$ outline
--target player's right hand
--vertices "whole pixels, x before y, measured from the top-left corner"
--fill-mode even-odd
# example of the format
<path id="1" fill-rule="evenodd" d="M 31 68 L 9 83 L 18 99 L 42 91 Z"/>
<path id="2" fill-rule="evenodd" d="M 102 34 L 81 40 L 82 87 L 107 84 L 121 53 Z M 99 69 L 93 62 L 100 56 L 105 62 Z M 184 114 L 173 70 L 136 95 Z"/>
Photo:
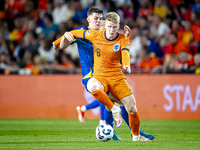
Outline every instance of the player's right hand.
<path id="1" fill-rule="evenodd" d="M 57 53 L 59 51 L 60 47 L 59 46 L 55 46 L 53 42 L 52 45 L 53 43 L 53 48 Z"/>
<path id="2" fill-rule="evenodd" d="M 70 42 L 74 41 L 75 40 L 71 32 L 65 32 L 64 37 Z"/>
<path id="3" fill-rule="evenodd" d="M 123 68 L 123 70 L 127 71 L 129 74 L 131 71 L 130 66 L 126 65 L 124 65 Z"/>

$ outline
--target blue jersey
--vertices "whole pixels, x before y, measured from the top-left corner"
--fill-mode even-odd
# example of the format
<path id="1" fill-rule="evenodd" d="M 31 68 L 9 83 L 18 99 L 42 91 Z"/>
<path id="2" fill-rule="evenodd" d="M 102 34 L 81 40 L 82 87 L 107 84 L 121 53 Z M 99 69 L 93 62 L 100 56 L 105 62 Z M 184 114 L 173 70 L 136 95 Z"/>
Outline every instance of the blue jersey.
<path id="1" fill-rule="evenodd" d="M 93 68 L 94 64 L 94 52 L 92 43 L 88 40 L 84 39 L 81 39 L 75 38 L 75 41 L 74 41 L 70 44 L 77 43 L 78 49 L 80 60 L 82 71 L 82 73 L 83 77 L 82 82 L 87 90 L 87 84 L 88 80 L 92 77 Z M 87 27 L 80 27 L 75 30 L 89 30 L 89 28 Z"/>

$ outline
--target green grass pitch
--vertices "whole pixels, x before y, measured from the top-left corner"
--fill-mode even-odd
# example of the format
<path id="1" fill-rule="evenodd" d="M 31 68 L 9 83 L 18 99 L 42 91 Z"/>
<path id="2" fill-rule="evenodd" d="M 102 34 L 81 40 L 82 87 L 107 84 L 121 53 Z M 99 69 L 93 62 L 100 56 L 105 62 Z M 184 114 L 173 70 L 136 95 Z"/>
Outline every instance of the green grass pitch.
<path id="1" fill-rule="evenodd" d="M 95 133 L 95 129 L 98 124 L 99 120 L 86 120 L 84 124 L 79 123 L 79 121 L 74 119 L 0 119 L 0 149 L 6 150 L 7 149 L 17 150 L 18 149 L 40 149 L 38 150 L 46 149 L 55 150 L 59 149 L 72 150 L 134 150 L 132 149 L 139 150 L 195 150 L 200 149 L 200 120 L 196 121 L 184 120 L 141 120 L 141 126 L 145 131 L 145 132 L 154 134 L 156 137 L 153 141 L 147 142 L 133 142 L 130 136 L 130 131 L 124 121 L 120 128 L 115 128 L 117 135 L 121 137 L 123 141 L 117 141 L 101 142 L 96 139 Z"/>

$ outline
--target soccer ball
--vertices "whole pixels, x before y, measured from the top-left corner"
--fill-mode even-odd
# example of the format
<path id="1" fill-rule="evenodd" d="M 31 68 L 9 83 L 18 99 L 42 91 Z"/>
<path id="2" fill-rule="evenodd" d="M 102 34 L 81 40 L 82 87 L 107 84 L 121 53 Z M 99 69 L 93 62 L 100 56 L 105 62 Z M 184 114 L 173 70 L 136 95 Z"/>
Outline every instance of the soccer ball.
<path id="1" fill-rule="evenodd" d="M 105 142 L 111 140 L 113 136 L 114 132 L 113 128 L 109 125 L 107 124 L 102 124 L 98 126 L 97 125 L 96 132 L 96 136 L 98 140 Z"/>

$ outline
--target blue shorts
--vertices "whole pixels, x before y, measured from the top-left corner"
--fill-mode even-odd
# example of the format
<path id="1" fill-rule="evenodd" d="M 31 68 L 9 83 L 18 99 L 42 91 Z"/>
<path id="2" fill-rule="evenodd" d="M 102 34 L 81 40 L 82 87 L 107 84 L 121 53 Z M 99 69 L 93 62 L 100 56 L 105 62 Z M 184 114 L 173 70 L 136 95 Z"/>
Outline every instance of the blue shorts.
<path id="1" fill-rule="evenodd" d="M 87 84 L 90 78 L 85 78 L 87 79 L 82 79 L 82 82 L 85 87 L 86 90 L 90 93 L 88 89 L 87 88 Z"/>

